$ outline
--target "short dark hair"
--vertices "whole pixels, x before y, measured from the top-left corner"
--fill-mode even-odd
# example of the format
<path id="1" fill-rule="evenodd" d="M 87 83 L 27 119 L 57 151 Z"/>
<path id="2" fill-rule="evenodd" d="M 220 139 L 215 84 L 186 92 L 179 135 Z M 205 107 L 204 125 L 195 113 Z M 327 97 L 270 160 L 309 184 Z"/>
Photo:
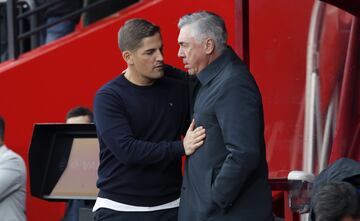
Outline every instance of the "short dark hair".
<path id="1" fill-rule="evenodd" d="M 0 116 L 0 140 L 3 141 L 4 141 L 5 126 L 5 122 L 2 116 Z"/>
<path id="2" fill-rule="evenodd" d="M 127 50 L 132 51 L 137 49 L 142 46 L 141 44 L 143 39 L 147 37 L 150 37 L 156 34 L 156 33 L 160 33 L 160 28 L 157 26 L 146 20 L 142 19 L 132 19 L 125 22 L 125 23 L 120 29 L 118 33 L 118 41 L 119 47 L 121 51 L 125 51 Z"/>
<path id="3" fill-rule="evenodd" d="M 316 221 L 336 221 L 340 220 L 345 217 L 360 218 L 360 198 L 359 194 L 355 188 L 350 183 L 344 182 L 340 182 L 336 183 L 329 183 L 320 188 L 315 195 L 314 204 L 314 210 Z"/>
<path id="4" fill-rule="evenodd" d="M 66 116 L 66 120 L 67 119 L 74 117 L 83 116 L 88 116 L 91 122 L 93 122 L 93 114 L 91 110 L 85 107 L 80 106 L 76 106 L 78 107 L 75 107 L 69 110 Z"/>

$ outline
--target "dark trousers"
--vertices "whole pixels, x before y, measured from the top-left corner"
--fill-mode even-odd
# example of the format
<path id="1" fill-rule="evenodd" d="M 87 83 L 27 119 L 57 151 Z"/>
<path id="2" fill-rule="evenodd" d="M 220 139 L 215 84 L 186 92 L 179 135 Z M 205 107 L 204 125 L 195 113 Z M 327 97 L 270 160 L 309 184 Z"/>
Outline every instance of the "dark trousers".
<path id="1" fill-rule="evenodd" d="M 94 212 L 94 221 L 177 221 L 178 212 L 178 208 L 169 209 L 147 212 L 123 212 L 111 210 L 109 209 L 101 208 Z"/>

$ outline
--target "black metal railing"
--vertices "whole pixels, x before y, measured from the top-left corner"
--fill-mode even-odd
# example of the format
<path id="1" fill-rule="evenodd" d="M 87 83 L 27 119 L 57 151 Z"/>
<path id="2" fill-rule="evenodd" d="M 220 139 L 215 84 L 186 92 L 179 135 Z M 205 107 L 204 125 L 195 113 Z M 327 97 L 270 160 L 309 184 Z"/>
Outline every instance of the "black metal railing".
<path id="1" fill-rule="evenodd" d="M 48 28 L 58 24 L 66 20 L 74 18 L 81 15 L 82 13 L 101 7 L 104 3 L 109 2 L 115 0 L 97 0 L 79 9 L 69 13 L 63 16 L 57 20 L 53 22 L 49 23 L 40 23 L 38 20 L 40 14 L 45 10 L 56 5 L 56 4 L 60 4 L 63 0 L 54 0 L 50 2 L 45 3 L 40 6 L 30 7 L 32 3 L 28 1 L 20 0 L 7 0 L 6 4 L 7 22 L 7 47 L 8 59 L 16 59 L 22 53 L 26 51 L 25 47 L 21 47 L 23 42 L 30 39 L 30 50 L 39 46 L 40 42 L 41 34 Z M 24 31 L 24 29 L 20 27 L 24 22 L 25 20 L 30 21 L 31 24 L 28 30 Z M 140 1 L 138 0 L 122 0 L 125 2 L 124 7 L 131 5 Z M 23 10 L 19 10 L 20 5 L 28 3 L 30 9 L 25 12 Z"/>

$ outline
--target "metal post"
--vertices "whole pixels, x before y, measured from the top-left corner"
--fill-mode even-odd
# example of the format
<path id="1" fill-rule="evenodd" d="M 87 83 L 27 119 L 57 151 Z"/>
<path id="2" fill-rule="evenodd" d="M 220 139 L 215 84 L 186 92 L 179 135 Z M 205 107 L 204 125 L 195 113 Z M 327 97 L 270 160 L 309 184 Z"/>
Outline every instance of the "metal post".
<path id="1" fill-rule="evenodd" d="M 319 81 L 318 70 L 318 63 L 319 41 L 321 34 L 322 23 L 324 15 L 325 4 L 317 0 L 314 3 L 313 9 L 311 17 L 308 38 L 307 52 L 306 75 L 305 102 L 304 136 L 303 161 L 303 169 L 304 171 L 316 174 L 314 171 L 314 162 L 315 158 L 314 155 L 315 129 L 316 123 L 321 123 L 316 121 L 315 110 L 315 106 L 316 98 L 314 97 L 316 94 L 316 87 L 320 85 L 318 82 Z"/>
<path id="2" fill-rule="evenodd" d="M 40 33 L 35 35 L 35 34 L 30 37 L 30 49 L 33 49 L 39 46 L 40 44 L 40 37 L 41 33 Z M 29 16 L 30 30 L 32 30 L 36 28 L 38 23 L 38 19 L 36 14 L 32 14 L 34 15 Z M 29 7 L 29 11 L 33 11 L 36 7 L 34 0 L 24 0 L 24 2 L 26 2 Z"/>
<path id="3" fill-rule="evenodd" d="M 250 63 L 249 36 L 249 0 L 236 0 L 235 3 L 235 47 L 236 51 L 238 54 L 248 66 L 250 70 Z"/>
<path id="4" fill-rule="evenodd" d="M 8 45 L 9 59 L 16 59 L 19 55 L 19 51 L 17 39 L 18 25 L 18 23 L 16 19 L 16 10 L 17 12 L 16 4 L 16 0 L 7 0 L 7 17 L 8 37 Z"/>

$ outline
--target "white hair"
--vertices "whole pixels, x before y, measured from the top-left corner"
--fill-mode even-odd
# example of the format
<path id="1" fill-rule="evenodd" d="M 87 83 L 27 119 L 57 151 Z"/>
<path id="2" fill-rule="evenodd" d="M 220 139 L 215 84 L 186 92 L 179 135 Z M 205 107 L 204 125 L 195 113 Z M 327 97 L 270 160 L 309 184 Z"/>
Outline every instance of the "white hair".
<path id="1" fill-rule="evenodd" d="M 227 46 L 227 33 L 224 21 L 221 17 L 213 13 L 206 11 L 200 11 L 202 12 L 197 12 L 185 15 L 179 19 L 178 25 L 179 29 L 187 25 L 191 25 L 193 37 L 200 42 L 207 38 L 210 38 L 214 40 L 217 47 L 220 52 Z"/>

